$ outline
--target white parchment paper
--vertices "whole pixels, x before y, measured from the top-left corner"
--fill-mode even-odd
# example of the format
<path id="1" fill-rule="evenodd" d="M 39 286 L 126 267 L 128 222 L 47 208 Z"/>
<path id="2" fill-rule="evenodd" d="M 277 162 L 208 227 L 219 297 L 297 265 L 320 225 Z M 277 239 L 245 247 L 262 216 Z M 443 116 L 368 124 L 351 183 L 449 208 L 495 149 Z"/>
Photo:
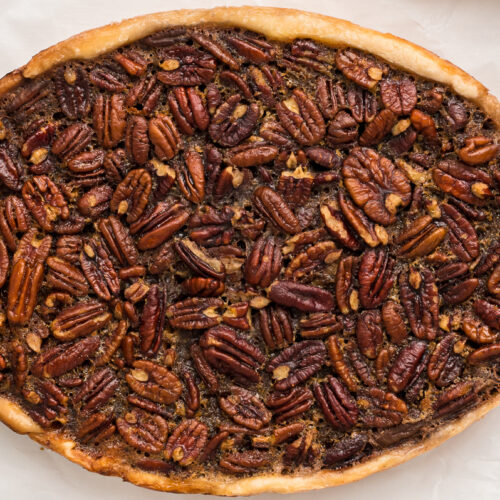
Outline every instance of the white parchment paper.
<path id="1" fill-rule="evenodd" d="M 81 31 L 132 16 L 164 10 L 229 5 L 266 5 L 304 9 L 347 19 L 384 32 L 390 32 L 426 47 L 463 68 L 492 90 L 495 95 L 500 96 L 500 2 L 496 0 L 310 0 L 264 1 L 110 0 L 0 0 L 0 75 L 4 74 L 25 63 L 36 52 Z M 344 500 L 401 498 L 405 500 L 500 499 L 500 408 L 467 430 L 438 448 L 403 465 L 374 475 L 357 483 L 311 493 L 295 494 L 288 497 L 294 500 L 309 500 L 312 495 L 319 500 L 334 498 Z M 0 495 L 3 500 L 136 500 L 159 500 L 173 495 L 140 489 L 117 479 L 89 473 L 52 452 L 43 449 L 27 438 L 15 434 L 0 423 Z M 262 500 L 276 500 L 278 495 L 261 495 Z M 194 495 L 184 495 L 184 500 L 192 500 Z"/>

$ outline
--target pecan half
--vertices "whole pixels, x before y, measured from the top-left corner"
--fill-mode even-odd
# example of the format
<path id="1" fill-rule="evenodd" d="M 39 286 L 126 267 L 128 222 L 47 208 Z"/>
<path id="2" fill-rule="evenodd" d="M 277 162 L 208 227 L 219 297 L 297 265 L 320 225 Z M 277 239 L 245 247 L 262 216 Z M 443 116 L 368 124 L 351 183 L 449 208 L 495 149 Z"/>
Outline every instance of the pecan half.
<path id="1" fill-rule="evenodd" d="M 413 222 L 399 234 L 395 242 L 401 246 L 397 253 L 405 258 L 410 259 L 427 255 L 433 252 L 440 244 L 444 239 L 448 232 L 446 228 L 436 225 L 431 217 L 427 215 L 423 215 Z"/>
<path id="2" fill-rule="evenodd" d="M 207 441 L 208 430 L 206 425 L 193 419 L 191 420 L 186 420 L 179 424 L 168 439 L 164 453 L 165 458 L 169 460 L 173 460 L 183 467 L 187 466 L 196 461 L 204 449 Z"/>
<path id="3" fill-rule="evenodd" d="M 7 299 L 7 317 L 10 323 L 14 325 L 24 325 L 30 320 L 37 302 L 38 293 L 42 284 L 44 272 L 44 264 L 50 250 L 52 239 L 50 236 L 41 237 L 37 232 L 36 228 L 31 228 L 22 238 L 12 260 L 12 268 L 10 273 L 9 284 Z"/>
<path id="4" fill-rule="evenodd" d="M 433 169 L 432 176 L 435 183 L 443 192 L 450 194 L 463 201 L 470 204 L 482 206 L 486 203 L 488 198 L 492 196 L 490 188 L 492 184 L 492 179 L 490 175 L 483 171 L 477 168 L 472 168 L 456 160 L 443 160 Z"/>
<path id="5" fill-rule="evenodd" d="M 380 84 L 380 91 L 383 105 L 397 115 L 409 115 L 417 103 L 417 90 L 414 82 L 407 78 L 399 80 L 383 80 Z"/>
<path id="6" fill-rule="evenodd" d="M 244 277 L 247 282 L 252 285 L 257 285 L 264 288 L 268 287 L 271 283 L 279 274 L 281 270 L 282 260 L 281 245 L 272 237 L 260 237 L 254 245 L 247 258 L 245 265 Z"/>
<path id="7" fill-rule="evenodd" d="M 103 368 L 90 375 L 73 398 L 73 404 L 82 403 L 81 408 L 82 411 L 91 411 L 99 408 L 106 404 L 113 396 L 118 388 L 119 382 L 112 370 L 108 368 Z"/>
<path id="8" fill-rule="evenodd" d="M 450 228 L 449 235 L 450 243 L 452 250 L 459 259 L 465 262 L 470 262 L 479 256 L 479 244 L 476 232 L 471 223 L 453 206 L 445 203 L 441 205 L 441 209 L 444 213 L 442 215 L 443 219 Z"/>
<path id="9" fill-rule="evenodd" d="M 269 287 L 268 295 L 271 300 L 282 306 L 293 307 L 301 311 L 308 312 L 319 312 L 331 310 L 334 306 L 334 298 L 331 293 L 323 289 L 313 286 L 284 280 L 282 281 L 276 281 Z"/>
<path id="10" fill-rule="evenodd" d="M 138 235 L 137 246 L 138 250 L 149 250 L 158 247 L 183 227 L 189 218 L 189 212 L 183 204 L 179 202 L 159 202 L 152 210 L 148 210 L 134 222 L 130 226 L 130 231 L 132 235 Z"/>
<path id="11" fill-rule="evenodd" d="M 46 378 L 57 377 L 66 373 L 79 366 L 92 357 L 99 347 L 100 341 L 97 336 L 91 336 L 73 343 L 60 344 L 46 350 L 36 358 L 31 368 L 32 373 L 37 376 Z"/>
<path id="12" fill-rule="evenodd" d="M 390 392 L 385 392 L 378 388 L 370 388 L 362 395 L 363 409 L 361 417 L 362 421 L 368 426 L 380 428 L 389 427 L 399 425 L 404 417 L 409 412 L 405 402 Z"/>
<path id="13" fill-rule="evenodd" d="M 435 383 L 439 387 L 443 387 L 448 385 L 454 381 L 461 373 L 463 366 L 462 358 L 453 351 L 457 340 L 457 337 L 453 334 L 449 334 L 444 337 L 437 345 L 430 358 L 428 366 L 428 373 L 429 379 Z"/>
<path id="14" fill-rule="evenodd" d="M 166 315 L 172 328 L 191 330 L 200 330 L 212 327 L 219 324 L 222 320 L 221 316 L 217 313 L 217 309 L 221 308 L 223 304 L 222 300 L 217 298 L 205 298 L 193 297 L 170 305 L 167 309 Z"/>
<path id="15" fill-rule="evenodd" d="M 400 351 L 391 368 L 388 375 L 388 387 L 392 392 L 397 393 L 402 391 L 413 383 L 425 367 L 426 351 L 427 347 L 424 342 L 416 341 L 411 343 Z"/>
<path id="16" fill-rule="evenodd" d="M 432 272 L 428 269 L 423 269 L 420 273 L 414 270 L 410 270 L 409 276 L 402 273 L 399 276 L 400 299 L 407 316 L 413 333 L 420 339 L 433 340 L 436 336 L 438 331 L 439 315 L 439 299 L 438 290 L 433 277 Z"/>
<path id="17" fill-rule="evenodd" d="M 495 157 L 498 151 L 498 145 L 493 143 L 493 142 L 490 138 L 483 136 L 477 136 L 473 137 L 470 137 L 465 140 L 465 146 L 458 151 L 458 155 L 460 159 L 469 165 L 479 165 L 483 163 L 487 163 Z"/>
<path id="18" fill-rule="evenodd" d="M 253 382 L 258 382 L 260 377 L 257 371 L 260 366 L 264 363 L 265 357 L 259 349 L 251 344 L 242 337 L 237 336 L 234 330 L 225 326 L 217 326 L 206 331 L 200 339 L 200 345 L 203 350 L 203 354 L 206 360 L 215 368 L 219 371 L 226 374 L 231 375 L 237 379 Z"/>
<path id="19" fill-rule="evenodd" d="M 266 186 L 261 186 L 254 191 L 254 202 L 256 209 L 270 220 L 279 228 L 289 234 L 297 234 L 300 230 L 300 224 L 297 218 L 284 199 L 275 191 L 273 189 Z"/>
<path id="20" fill-rule="evenodd" d="M 98 142 L 108 149 L 115 147 L 124 137 L 126 122 L 125 96 L 118 94 L 114 94 L 110 97 L 99 94 L 96 99 L 93 106 L 93 124 Z"/>
<path id="21" fill-rule="evenodd" d="M 372 311 L 363 311 L 358 318 L 356 329 L 356 335 L 358 347 L 363 355 L 371 359 L 375 359 L 381 347 L 383 340 L 383 336 L 381 326 L 381 316 L 379 310 L 374 310 Z"/>
<path id="22" fill-rule="evenodd" d="M 118 431 L 122 437 L 130 446 L 146 453 L 158 453 L 162 451 L 165 445 L 168 433 L 168 424 L 160 415 L 152 415 L 142 410 L 136 408 L 116 420 L 116 424 Z"/>
<path id="23" fill-rule="evenodd" d="M 211 139 L 222 146 L 231 147 L 235 146 L 245 139 L 250 136 L 257 122 L 260 113 L 258 103 L 253 103 L 248 106 L 240 103 L 241 99 L 241 94 L 236 94 L 226 99 L 228 100 L 219 106 L 212 118 L 208 129 Z"/>
<path id="24" fill-rule="evenodd" d="M 157 403 L 170 404 L 176 401 L 180 396 L 182 392 L 182 384 L 178 377 L 166 368 L 150 361 L 141 360 L 133 362 L 133 368 L 125 377 L 127 382 L 131 389 L 139 395 L 152 401 Z"/>
<path id="25" fill-rule="evenodd" d="M 75 68 L 71 67 L 63 68 L 61 67 L 56 73 L 54 77 L 54 85 L 56 94 L 62 111 L 69 119 L 73 120 L 85 118 L 90 110 L 90 102 L 89 87 L 86 72 L 81 68 Z"/>
<path id="26" fill-rule="evenodd" d="M 321 141 L 325 134 L 326 128 L 322 114 L 314 102 L 300 89 L 293 89 L 292 96 L 289 100 L 276 103 L 276 109 L 277 115 L 281 123 L 294 139 L 302 145 L 312 146 Z"/>
<path id="27" fill-rule="evenodd" d="M 352 428 L 356 424 L 358 416 L 358 409 L 355 400 L 344 385 L 337 379 L 329 375 L 326 382 L 320 384 L 316 384 L 313 388 L 315 397 L 326 419 L 330 425 L 336 429 L 346 431 Z"/>
<path id="28" fill-rule="evenodd" d="M 393 343 L 400 344 L 406 339 L 408 333 L 407 328 L 404 322 L 404 313 L 401 305 L 391 300 L 387 300 L 382 307 L 382 318 L 385 330 Z"/>
<path id="29" fill-rule="evenodd" d="M 149 137 L 154 147 L 155 156 L 161 161 L 167 161 L 173 158 L 177 154 L 181 138 L 179 132 L 170 118 L 166 115 L 162 114 L 158 114 L 149 121 L 148 130 Z"/>
<path id="30" fill-rule="evenodd" d="M 40 176 L 35 176 L 24 184 L 22 190 L 22 194 L 24 202 L 41 227 L 46 231 L 55 231 L 54 223 L 60 219 L 65 221 L 69 216 L 69 209 L 65 199 L 58 186 L 47 176 L 42 175 Z"/>
<path id="31" fill-rule="evenodd" d="M 173 85 L 194 86 L 209 83 L 213 78 L 215 73 L 216 63 L 215 59 L 205 52 L 186 45 L 175 45 L 166 49 L 162 50 L 160 56 L 162 60 L 160 67 L 164 70 L 158 72 L 157 76 L 159 81 L 167 85 Z"/>
<path id="32" fill-rule="evenodd" d="M 293 341 L 293 329 L 290 316 L 286 310 L 280 307 L 267 307 L 259 310 L 259 328 L 262 336 L 267 346 L 272 349 L 280 348 L 285 346 Z"/>
<path id="33" fill-rule="evenodd" d="M 139 333 L 141 340 L 141 351 L 148 356 L 152 356 L 157 353 L 161 345 L 165 320 L 165 314 L 167 297 L 166 292 L 157 285 L 154 285 L 149 288 L 141 318 L 141 323 L 139 329 Z"/>
<path id="34" fill-rule="evenodd" d="M 87 279 L 95 293 L 101 298 L 106 301 L 111 300 L 120 290 L 120 280 L 108 253 L 102 244 L 99 242 L 88 240 L 84 244 L 83 251 L 80 255 L 80 263 L 83 273 Z"/>
<path id="35" fill-rule="evenodd" d="M 72 340 L 78 337 L 89 335 L 99 330 L 107 325 L 112 317 L 105 305 L 97 301 L 90 301 L 86 302 L 81 302 L 65 309 L 60 313 L 57 316 L 51 324 L 51 330 L 54 337 L 61 341 L 67 341 Z"/>
<path id="36" fill-rule="evenodd" d="M 393 285 L 395 278 L 393 272 L 394 262 L 384 250 L 369 250 L 364 253 L 360 263 L 358 274 L 359 288 L 359 297 L 361 305 L 365 308 L 371 309 L 377 307 L 385 301 Z"/>
<path id="37" fill-rule="evenodd" d="M 116 217 L 112 216 L 105 219 L 100 219 L 98 226 L 105 241 L 107 246 L 122 266 L 128 265 L 133 266 L 137 265 L 139 260 L 139 254 L 135 245 L 135 244 L 128 231 Z"/>
<path id="38" fill-rule="evenodd" d="M 358 206 L 362 207 L 368 217 L 375 222 L 385 225 L 389 225 L 394 222 L 399 207 L 405 208 L 411 201 L 411 186 L 405 174 L 392 164 L 390 160 L 380 156 L 373 150 L 366 148 L 354 148 L 344 162 L 342 170 L 345 185 L 354 201 Z"/>
<path id="39" fill-rule="evenodd" d="M 174 248 L 183 261 L 196 273 L 207 278 L 213 278 L 223 280 L 226 272 L 223 262 L 217 258 L 213 258 L 202 248 L 188 238 L 185 238 L 174 243 Z"/>
<path id="40" fill-rule="evenodd" d="M 271 421 L 272 413 L 266 407 L 258 395 L 246 389 L 236 386 L 232 386 L 230 395 L 219 398 L 219 404 L 222 410 L 236 423 L 253 430 L 259 430 Z"/>
<path id="41" fill-rule="evenodd" d="M 198 90 L 193 87 L 175 87 L 169 95 L 168 100 L 170 109 L 174 118 L 182 132 L 188 135 L 193 135 L 197 129 L 203 131 L 207 129 L 209 124 L 210 118 L 208 111 Z"/>
<path id="42" fill-rule="evenodd" d="M 136 222 L 142 214 L 148 203 L 152 185 L 151 175 L 145 169 L 135 169 L 130 171 L 120 184 L 116 188 L 110 202 L 110 209 L 120 215 L 127 214 L 126 219 L 128 223 Z"/>
<path id="43" fill-rule="evenodd" d="M 294 344 L 286 348 L 269 362 L 266 369 L 270 373 L 276 381 L 274 385 L 275 389 L 279 391 L 285 391 L 302 383 L 307 380 L 320 370 L 326 359 L 326 349 L 322 341 L 314 340 L 306 340 Z"/>
<path id="44" fill-rule="evenodd" d="M 473 403 L 477 400 L 477 394 L 473 381 L 464 381 L 456 384 L 439 395 L 434 405 L 434 408 L 438 417 L 446 416 L 450 416 L 460 411 Z"/>
<path id="45" fill-rule="evenodd" d="M 378 63 L 349 49 L 345 49 L 337 52 L 335 59 L 336 65 L 346 77 L 363 87 L 369 89 L 373 89 L 383 77 L 383 71 Z"/>

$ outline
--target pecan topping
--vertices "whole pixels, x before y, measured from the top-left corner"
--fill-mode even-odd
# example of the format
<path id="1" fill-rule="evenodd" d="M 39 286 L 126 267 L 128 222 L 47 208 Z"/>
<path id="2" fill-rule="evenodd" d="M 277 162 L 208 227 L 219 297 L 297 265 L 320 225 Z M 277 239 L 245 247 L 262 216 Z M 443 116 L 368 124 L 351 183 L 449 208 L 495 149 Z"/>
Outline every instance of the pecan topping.
<path id="1" fill-rule="evenodd" d="M 259 326 L 261 334 L 267 346 L 272 349 L 285 346 L 293 341 L 293 330 L 290 316 L 285 309 L 278 307 L 270 307 L 268 308 L 264 308 L 259 311 Z"/>
<path id="2" fill-rule="evenodd" d="M 88 240 L 84 243 L 83 251 L 80 255 L 80 263 L 83 273 L 94 291 L 98 296 L 104 300 L 109 301 L 113 296 L 119 292 L 120 288 L 120 281 L 109 255 L 105 248 L 101 243 Z"/>
<path id="3" fill-rule="evenodd" d="M 450 87 L 420 78 L 351 46 L 333 48 L 308 38 L 276 41 L 240 28 L 187 25 L 169 27 L 95 58 L 71 60 L 5 91 L 0 104 L 0 317 L 0 382 L 2 396 L 17 403 L 42 428 L 63 434 L 92 456 L 105 456 L 110 449 L 131 466 L 177 481 L 217 470 L 220 476 L 291 475 L 346 468 L 429 437 L 443 419 L 455 419 L 488 403 L 498 390 L 498 365 L 500 358 L 500 244 L 496 230 L 500 200 L 499 133 L 492 117 Z"/>
<path id="4" fill-rule="evenodd" d="M 123 139 L 126 126 L 126 111 L 124 105 L 124 96 L 114 93 L 111 97 L 107 96 L 99 95 L 94 103 L 93 112 L 93 123 L 98 141 L 106 148 L 114 148 Z"/>
<path id="5" fill-rule="evenodd" d="M 136 169 L 130 171 L 122 182 L 116 188 L 110 201 L 110 209 L 114 212 L 120 215 L 127 214 L 127 222 L 132 223 L 136 222 L 142 214 L 148 203 L 151 190 L 151 177 L 148 172 L 143 169 Z"/>
<path id="6" fill-rule="evenodd" d="M 443 192 L 450 194 L 467 203 L 481 206 L 485 204 L 488 198 L 492 196 L 490 188 L 492 180 L 489 174 L 477 168 L 473 169 L 458 161 L 454 160 L 443 160 L 432 170 L 432 176 L 435 183 Z"/>
<path id="7" fill-rule="evenodd" d="M 215 298 L 204 298 L 194 297 L 171 305 L 167 309 L 166 315 L 171 326 L 175 328 L 190 330 L 205 329 L 220 324 L 221 318 L 217 311 L 223 304 L 222 300 Z"/>
<path id="8" fill-rule="evenodd" d="M 200 94 L 194 87 L 177 87 L 169 94 L 168 101 L 172 114 L 182 132 L 188 135 L 193 135 L 196 129 L 201 130 L 205 130 L 208 128 L 210 117 Z"/>
<path id="9" fill-rule="evenodd" d="M 54 84 L 57 97 L 61 108 L 64 114 L 70 119 L 74 120 L 84 118 L 90 110 L 89 87 L 87 77 L 83 68 L 60 68 L 57 72 L 54 79 Z"/>
<path id="10" fill-rule="evenodd" d="M 358 273 L 359 289 L 359 298 L 362 306 L 369 309 L 378 307 L 385 300 L 393 285 L 395 278 L 393 272 L 394 261 L 388 255 L 384 250 L 370 250 L 365 252 L 361 260 Z"/>
<path id="11" fill-rule="evenodd" d="M 75 404 L 82 403 L 82 411 L 91 411 L 99 408 L 106 404 L 113 396 L 119 384 L 119 382 L 112 371 L 108 368 L 102 368 L 96 372 L 86 380 L 74 397 L 72 402 Z"/>

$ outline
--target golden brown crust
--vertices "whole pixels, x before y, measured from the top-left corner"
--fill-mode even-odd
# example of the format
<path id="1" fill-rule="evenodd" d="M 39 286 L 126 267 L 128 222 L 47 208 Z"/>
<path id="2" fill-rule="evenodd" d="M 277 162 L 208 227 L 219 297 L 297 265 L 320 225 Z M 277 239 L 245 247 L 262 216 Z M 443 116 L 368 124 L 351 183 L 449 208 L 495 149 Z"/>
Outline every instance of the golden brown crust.
<path id="1" fill-rule="evenodd" d="M 90 471 L 106 475 L 118 476 L 137 485 L 157 490 L 184 493 L 204 493 L 228 496 L 242 496 L 266 492 L 289 493 L 340 485 L 356 481 L 377 472 L 396 466 L 436 447 L 448 439 L 459 433 L 478 420 L 491 410 L 500 405 L 500 393 L 454 421 L 444 424 L 427 438 L 418 444 L 410 443 L 391 449 L 347 469 L 336 471 L 320 471 L 284 477 L 278 474 L 260 474 L 247 478 L 237 478 L 229 479 L 225 476 L 201 478 L 176 479 L 144 471 L 111 457 L 94 458 L 78 448 L 75 442 L 61 435 L 56 431 L 44 431 L 16 404 L 0 396 L 0 419 L 9 425 L 15 431 L 28 434 L 33 440 L 53 450 Z"/>
<path id="2" fill-rule="evenodd" d="M 289 41 L 297 37 L 311 38 L 331 46 L 350 46 L 365 50 L 384 59 L 392 64 L 425 78 L 448 85 L 456 92 L 479 106 L 500 126 L 500 102 L 479 82 L 458 67 L 427 50 L 403 39 L 361 27 L 347 21 L 322 15 L 295 10 L 267 7 L 223 7 L 213 9 L 183 10 L 157 13 L 133 18 L 78 34 L 35 55 L 28 64 L 19 70 L 25 78 L 35 78 L 57 64 L 76 58 L 89 59 L 137 40 L 168 26 L 205 24 L 238 27 L 259 32 L 274 40 Z M 0 95 L 18 83 L 8 75 L 0 81 Z"/>
<path id="3" fill-rule="evenodd" d="M 389 34 L 384 34 L 358 26 L 349 22 L 325 16 L 288 9 L 245 7 L 232 7 L 207 10 L 192 10 L 165 12 L 138 17 L 82 33 L 39 53 L 25 66 L 0 79 L 0 95 L 15 87 L 25 78 L 35 78 L 59 63 L 76 58 L 89 59 L 144 37 L 167 26 L 204 24 L 238 27 L 259 32 L 274 40 L 289 41 L 297 37 L 311 38 L 331 46 L 351 46 L 370 52 L 403 69 L 418 75 L 450 86 L 454 91 L 477 104 L 500 126 L 500 103 L 485 87 L 459 68 L 418 46 Z M 229 496 L 273 492 L 287 493 L 338 485 L 356 481 L 373 473 L 402 463 L 437 446 L 449 438 L 457 434 L 500 404 L 500 393 L 478 407 L 456 420 L 443 425 L 429 437 L 416 445 L 409 443 L 382 453 L 348 469 L 339 471 L 319 471 L 285 478 L 274 474 L 259 474 L 252 477 L 229 479 L 225 476 L 203 478 L 177 479 L 143 471 L 111 457 L 94 458 L 77 447 L 76 443 L 57 432 L 43 430 L 14 402 L 0 395 L 0 420 L 17 432 L 27 434 L 33 439 L 89 470 L 103 474 L 119 476 L 135 484 L 158 490 L 188 493 L 206 493 Z"/>

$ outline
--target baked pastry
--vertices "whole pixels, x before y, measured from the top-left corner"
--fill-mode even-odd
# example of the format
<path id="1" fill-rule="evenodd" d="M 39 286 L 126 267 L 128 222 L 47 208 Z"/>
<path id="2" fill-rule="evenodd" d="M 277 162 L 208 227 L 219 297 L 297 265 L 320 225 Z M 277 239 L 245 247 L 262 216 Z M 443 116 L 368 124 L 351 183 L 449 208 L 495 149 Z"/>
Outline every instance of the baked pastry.
<path id="1" fill-rule="evenodd" d="M 500 105 L 482 85 L 449 63 L 405 41 L 324 16 L 283 9 L 241 7 L 153 14 L 84 33 L 46 50 L 0 81 L 0 183 L 0 274 L 2 314 L 0 417 L 6 424 L 93 471 L 120 476 L 136 484 L 167 491 L 241 495 L 270 491 L 288 492 L 346 483 L 402 462 L 433 447 L 472 423 L 498 404 L 500 285 L 498 130 Z"/>

